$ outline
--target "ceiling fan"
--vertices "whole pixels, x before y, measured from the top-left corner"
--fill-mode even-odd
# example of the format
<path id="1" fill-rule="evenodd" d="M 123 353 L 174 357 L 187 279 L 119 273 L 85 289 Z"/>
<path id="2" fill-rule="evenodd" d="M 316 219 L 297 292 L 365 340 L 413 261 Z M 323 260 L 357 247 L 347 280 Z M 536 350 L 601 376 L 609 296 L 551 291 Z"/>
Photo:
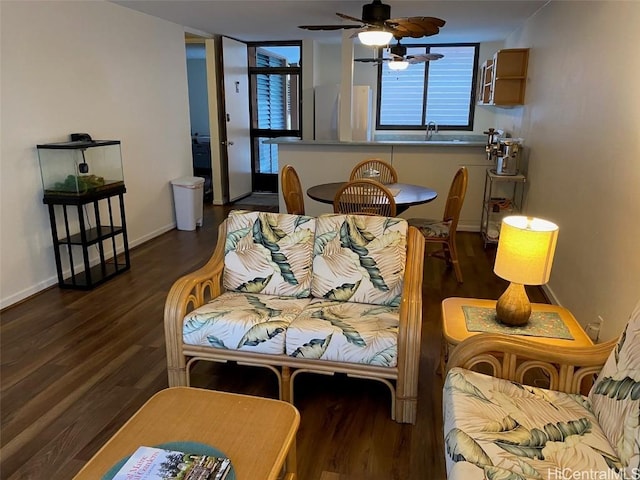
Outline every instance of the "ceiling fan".
<path id="1" fill-rule="evenodd" d="M 437 60 L 443 58 L 444 55 L 437 53 L 429 53 L 414 55 L 406 55 L 407 49 L 404 45 L 399 44 L 401 40 L 397 39 L 397 44 L 389 48 L 390 57 L 364 58 L 357 58 L 353 61 L 362 62 L 368 62 L 380 64 L 385 62 L 389 62 L 389 68 L 398 70 L 406 68 L 410 64 L 414 64 Z"/>
<path id="2" fill-rule="evenodd" d="M 362 32 L 385 30 L 397 39 L 408 37 L 418 38 L 438 34 L 440 27 L 445 26 L 445 21 L 441 19 L 433 17 L 408 17 L 391 19 L 391 11 L 390 6 L 381 2 L 381 0 L 373 0 L 372 3 L 363 5 L 362 10 L 362 18 L 357 18 L 341 13 L 335 13 L 338 17 L 358 23 L 359 24 L 317 25 L 302 25 L 298 28 L 309 30 L 327 30 L 358 29 Z"/>

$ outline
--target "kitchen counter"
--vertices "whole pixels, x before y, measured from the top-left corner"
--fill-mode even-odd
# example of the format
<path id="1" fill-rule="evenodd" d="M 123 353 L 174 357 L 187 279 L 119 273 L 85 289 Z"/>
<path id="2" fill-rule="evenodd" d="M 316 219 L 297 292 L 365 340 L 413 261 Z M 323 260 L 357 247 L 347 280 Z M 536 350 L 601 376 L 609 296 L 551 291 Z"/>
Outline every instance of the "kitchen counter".
<path id="1" fill-rule="evenodd" d="M 330 145 L 353 146 L 370 146 L 374 145 L 389 146 L 399 145 L 403 146 L 426 147 L 434 146 L 445 147 L 477 147 L 486 145 L 486 136 L 469 134 L 454 135 L 435 133 L 429 140 L 425 140 L 424 134 L 418 135 L 382 134 L 376 135 L 372 141 L 350 141 L 328 140 L 305 140 L 295 137 L 280 137 L 271 139 L 264 142 L 269 144 L 288 145 L 294 144 L 301 145 Z"/>

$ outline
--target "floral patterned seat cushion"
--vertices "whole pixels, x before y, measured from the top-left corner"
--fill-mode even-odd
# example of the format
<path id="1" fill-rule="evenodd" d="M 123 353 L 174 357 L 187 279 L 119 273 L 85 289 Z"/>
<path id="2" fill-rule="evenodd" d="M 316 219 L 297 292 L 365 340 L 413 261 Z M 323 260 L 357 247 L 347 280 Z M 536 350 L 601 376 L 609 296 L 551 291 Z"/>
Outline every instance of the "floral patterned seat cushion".
<path id="1" fill-rule="evenodd" d="M 283 354 L 285 350 L 285 339 L 287 327 L 301 312 L 311 299 L 235 292 L 226 292 L 210 302 L 192 311 L 185 317 L 183 325 L 183 342 L 189 345 L 199 345 L 218 348 L 249 351 L 272 354 Z"/>
<path id="2" fill-rule="evenodd" d="M 425 237 L 440 238 L 444 238 L 448 237 L 451 225 L 451 221 L 434 220 L 417 218 L 408 219 L 408 224 L 417 228 L 418 228 Z"/>
<path id="3" fill-rule="evenodd" d="M 225 289 L 241 292 L 301 297 L 310 297 L 313 244 L 316 220 L 308 216 L 259 212 L 231 211 L 227 221 L 227 233 L 225 247 L 225 265 L 223 281 Z"/>
<path id="4" fill-rule="evenodd" d="M 527 386 L 454 367 L 446 377 L 443 402 L 444 408 L 444 426 L 448 480 L 497 479 L 537 479 L 556 480 L 562 478 L 587 478 L 572 476 L 586 471 L 593 475 L 588 478 L 617 478 L 622 467 L 618 456 L 597 422 L 586 397 Z"/>
<path id="5" fill-rule="evenodd" d="M 599 422 L 605 433 L 616 450 L 626 471 L 626 478 L 640 478 L 640 324 L 640 302 L 639 302 L 617 344 L 602 370 L 589 394 L 589 398 Z"/>
<path id="6" fill-rule="evenodd" d="M 351 363 L 360 363 L 390 367 L 395 367 L 397 363 L 397 343 L 399 307 L 383 306 L 319 299 L 314 299 L 290 325 L 286 337 L 286 354 L 296 357 L 320 359 Z"/>
<path id="7" fill-rule="evenodd" d="M 324 215 L 317 218 L 313 264 L 312 297 L 352 302 L 395 306 L 399 305 L 403 287 L 403 280 L 406 260 L 407 232 L 408 225 L 405 219 L 358 215 Z"/>

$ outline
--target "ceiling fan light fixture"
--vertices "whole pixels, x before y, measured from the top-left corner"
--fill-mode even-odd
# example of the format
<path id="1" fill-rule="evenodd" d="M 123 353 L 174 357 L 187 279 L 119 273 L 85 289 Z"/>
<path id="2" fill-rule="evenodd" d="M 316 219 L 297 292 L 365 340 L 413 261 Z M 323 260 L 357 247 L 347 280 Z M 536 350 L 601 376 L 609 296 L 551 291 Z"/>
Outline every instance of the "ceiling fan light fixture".
<path id="1" fill-rule="evenodd" d="M 396 70 L 394 71 L 404 70 L 408 68 L 409 64 L 409 62 L 403 60 L 401 61 L 392 61 L 387 64 L 390 70 Z"/>
<path id="2" fill-rule="evenodd" d="M 392 33 L 384 30 L 366 30 L 368 31 L 359 32 L 358 37 L 361 43 L 365 45 L 372 46 L 382 46 L 387 45 L 392 38 L 393 37 Z"/>

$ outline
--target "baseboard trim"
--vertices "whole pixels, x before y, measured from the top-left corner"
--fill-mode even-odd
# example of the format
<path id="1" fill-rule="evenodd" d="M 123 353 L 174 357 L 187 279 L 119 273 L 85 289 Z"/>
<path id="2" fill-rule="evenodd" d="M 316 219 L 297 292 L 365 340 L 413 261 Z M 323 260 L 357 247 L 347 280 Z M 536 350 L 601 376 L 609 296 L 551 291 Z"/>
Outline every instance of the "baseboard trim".
<path id="1" fill-rule="evenodd" d="M 49 288 L 58 284 L 58 278 L 56 274 L 42 281 L 20 291 L 6 297 L 0 299 L 0 311 L 11 307 L 36 295 Z M 138 238 L 129 242 L 129 248 L 130 250 L 175 228 L 177 223 L 173 222 Z M 95 267 L 99 262 L 99 258 L 90 259 L 90 265 Z M 63 277 L 67 277 L 71 274 L 71 269 L 66 269 L 63 273 Z M 118 255 L 123 253 L 123 248 L 117 248 Z M 83 268 L 82 262 L 75 267 L 79 270 Z"/>

